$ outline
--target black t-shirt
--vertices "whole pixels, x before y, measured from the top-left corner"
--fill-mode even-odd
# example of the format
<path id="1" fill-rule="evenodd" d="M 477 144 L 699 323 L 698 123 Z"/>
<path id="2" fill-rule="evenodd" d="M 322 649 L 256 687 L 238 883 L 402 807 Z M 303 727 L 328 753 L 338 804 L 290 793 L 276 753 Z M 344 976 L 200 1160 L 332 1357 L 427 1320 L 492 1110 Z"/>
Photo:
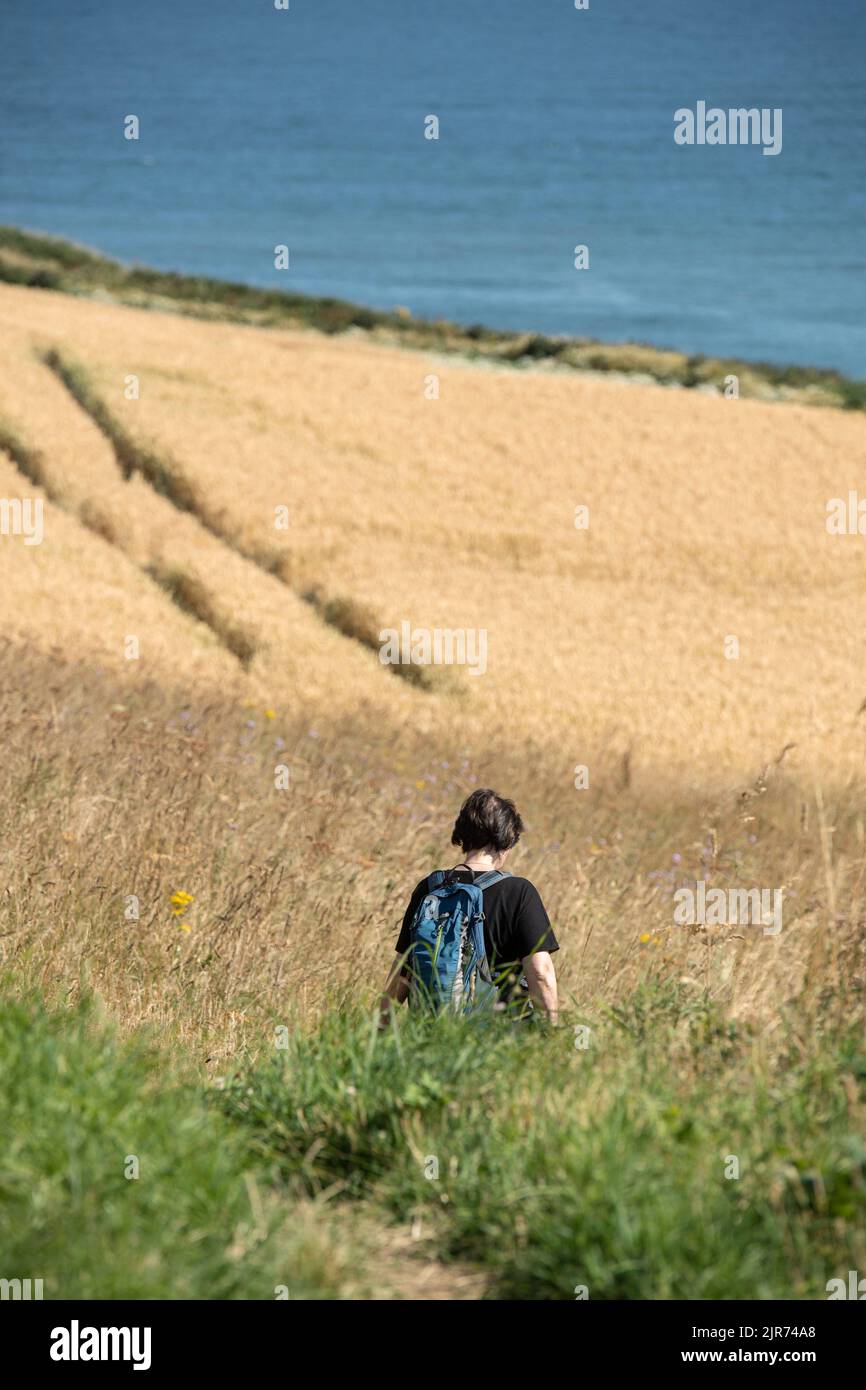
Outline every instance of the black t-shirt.
<path id="1" fill-rule="evenodd" d="M 530 880 L 510 875 L 483 889 L 484 933 L 487 955 L 491 969 L 498 978 L 504 966 L 517 965 L 535 951 L 553 952 L 560 949 L 539 893 Z M 405 913 L 396 947 L 398 953 L 405 954 L 411 946 L 411 928 L 416 912 L 428 890 L 429 879 L 425 878 L 415 887 Z M 457 871 L 457 880 L 467 883 L 477 881 L 488 870 L 474 871 L 464 868 Z M 519 974 L 519 970 L 506 973 L 500 981 L 500 991 L 509 994 Z M 407 976 L 411 973 L 408 964 L 404 964 L 402 973 Z"/>

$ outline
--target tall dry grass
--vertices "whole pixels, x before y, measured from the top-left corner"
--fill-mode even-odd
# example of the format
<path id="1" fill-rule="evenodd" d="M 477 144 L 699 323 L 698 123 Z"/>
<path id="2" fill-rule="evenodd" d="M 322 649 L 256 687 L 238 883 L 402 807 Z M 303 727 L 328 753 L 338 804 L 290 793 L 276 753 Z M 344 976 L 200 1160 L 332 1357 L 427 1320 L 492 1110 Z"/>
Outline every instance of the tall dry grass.
<path id="1" fill-rule="evenodd" d="M 0 854 L 3 882 L 2 961 L 60 1002 L 92 988 L 126 1029 L 152 1022 L 210 1069 L 248 1049 L 268 1047 L 276 1024 L 303 1023 L 359 999 L 371 1005 L 393 953 L 401 912 L 417 877 L 456 855 L 448 843 L 456 807 L 472 786 L 493 784 L 515 795 L 529 825 L 512 867 L 538 884 L 561 942 L 560 973 L 570 1021 L 592 1005 L 625 1001 L 648 978 L 679 981 L 729 1014 L 756 1022 L 770 1040 L 787 1011 L 804 1030 L 823 1017 L 858 1017 L 863 1005 L 863 817 L 859 792 L 804 787 L 781 768 L 716 800 L 661 800 L 624 784 L 622 765 L 611 760 L 590 791 L 575 790 L 553 748 L 522 742 L 476 750 L 461 739 L 395 737 L 382 723 L 316 717 L 199 691 L 121 680 L 58 655 L 54 661 L 4 642 L 0 694 Z M 688 928 L 673 924 L 672 890 L 699 878 L 721 887 L 779 887 L 785 892 L 782 934 L 766 937 L 758 926 Z M 188 908 L 175 916 L 172 898 L 177 892 L 192 895 Z M 288 789 L 276 789 L 275 769 L 287 768 Z"/>

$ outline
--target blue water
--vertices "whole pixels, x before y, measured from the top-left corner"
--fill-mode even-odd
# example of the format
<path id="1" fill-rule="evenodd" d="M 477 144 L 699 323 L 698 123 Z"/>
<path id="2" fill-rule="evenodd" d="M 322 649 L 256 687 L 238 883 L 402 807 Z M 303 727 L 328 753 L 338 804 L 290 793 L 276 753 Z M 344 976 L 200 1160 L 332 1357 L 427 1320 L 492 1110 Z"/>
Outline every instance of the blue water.
<path id="1" fill-rule="evenodd" d="M 295 0 L 287 13 L 265 0 L 0 0 L 0 220 L 71 237 L 126 260 L 340 297 L 491 326 L 652 342 L 697 351 L 829 366 L 866 376 L 866 94 L 866 6 L 862 0 L 593 0 L 585 13 L 563 0 Z M 783 152 L 767 158 L 757 146 L 679 147 L 673 141 L 673 111 L 703 99 L 711 106 L 783 108 Z M 590 246 L 590 270 L 572 268 L 576 243 Z M 290 270 L 274 270 L 273 247 L 290 246 Z M 139 142 L 123 139 L 123 118 L 140 118 Z M 440 140 L 423 139 L 424 117 L 440 119 Z"/>

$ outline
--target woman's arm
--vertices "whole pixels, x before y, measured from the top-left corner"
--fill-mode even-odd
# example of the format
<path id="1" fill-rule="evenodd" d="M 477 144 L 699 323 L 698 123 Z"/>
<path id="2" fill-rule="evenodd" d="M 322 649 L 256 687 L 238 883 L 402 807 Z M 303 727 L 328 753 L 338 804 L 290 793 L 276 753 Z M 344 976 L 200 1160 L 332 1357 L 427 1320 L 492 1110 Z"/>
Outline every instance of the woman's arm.
<path id="1" fill-rule="evenodd" d="M 550 952 L 539 951 L 525 958 L 522 963 L 530 994 L 535 1002 L 539 1004 L 546 1012 L 550 1022 L 556 1024 L 558 1020 L 558 991 L 555 970 Z"/>
<path id="2" fill-rule="evenodd" d="M 400 953 L 391 968 L 379 1006 L 380 1014 L 378 1026 L 380 1030 L 386 1027 L 391 1015 L 393 1003 L 401 1004 L 405 1001 L 409 992 L 409 982 L 401 972 L 404 953 Z"/>

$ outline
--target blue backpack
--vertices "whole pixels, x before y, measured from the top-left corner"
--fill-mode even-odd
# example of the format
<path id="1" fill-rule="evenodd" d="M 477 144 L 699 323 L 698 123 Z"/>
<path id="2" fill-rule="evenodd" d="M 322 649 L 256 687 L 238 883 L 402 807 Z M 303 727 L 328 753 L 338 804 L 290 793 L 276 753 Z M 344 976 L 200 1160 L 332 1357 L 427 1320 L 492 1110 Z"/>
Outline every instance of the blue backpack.
<path id="1" fill-rule="evenodd" d="M 406 959 L 410 974 L 410 1005 L 438 1012 L 446 1010 L 464 1014 L 493 1008 L 499 997 L 489 969 L 484 938 L 483 889 L 510 875 L 498 870 L 489 871 L 472 883 L 457 882 L 454 870 L 440 871 L 429 875 L 426 893 L 416 912 L 411 929 L 411 945 Z"/>

